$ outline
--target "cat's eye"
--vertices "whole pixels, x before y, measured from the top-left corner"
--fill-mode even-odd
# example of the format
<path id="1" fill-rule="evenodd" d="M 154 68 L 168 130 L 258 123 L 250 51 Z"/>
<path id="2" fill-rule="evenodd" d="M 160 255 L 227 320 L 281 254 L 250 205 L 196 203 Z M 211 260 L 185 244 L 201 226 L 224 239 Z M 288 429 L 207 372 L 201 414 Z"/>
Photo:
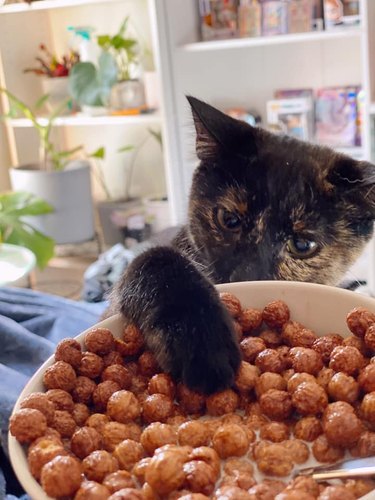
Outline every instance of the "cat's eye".
<path id="1" fill-rule="evenodd" d="M 242 219 L 239 214 L 220 208 L 219 207 L 217 214 L 218 221 L 221 226 L 226 229 L 232 231 L 238 231 L 240 228 L 242 223 Z"/>
<path id="2" fill-rule="evenodd" d="M 294 256 L 300 258 L 305 258 L 310 257 L 316 253 L 319 249 L 318 244 L 314 241 L 307 238 L 302 237 L 298 236 L 294 236 L 294 237 L 288 240 L 286 246 L 287 251 Z"/>

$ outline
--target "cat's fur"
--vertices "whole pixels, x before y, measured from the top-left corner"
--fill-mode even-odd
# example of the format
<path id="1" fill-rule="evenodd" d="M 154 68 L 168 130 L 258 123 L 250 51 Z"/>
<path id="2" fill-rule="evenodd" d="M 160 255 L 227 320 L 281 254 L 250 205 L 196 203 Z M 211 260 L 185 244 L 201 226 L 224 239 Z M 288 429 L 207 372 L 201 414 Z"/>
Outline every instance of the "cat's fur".
<path id="1" fill-rule="evenodd" d="M 113 310 L 119 310 L 143 330 L 148 347 L 154 352 L 161 367 L 191 387 L 208 393 L 231 385 L 240 361 L 240 354 L 235 340 L 231 319 L 220 303 L 213 283 L 253 280 L 295 280 L 337 285 L 372 235 L 375 212 L 375 166 L 366 162 L 359 162 L 329 149 L 306 143 L 284 136 L 278 136 L 233 119 L 197 99 L 189 97 L 197 135 L 196 148 L 200 164 L 195 172 L 191 189 L 188 222 L 170 247 L 158 247 L 147 251 L 133 261 L 116 287 L 113 297 Z"/>

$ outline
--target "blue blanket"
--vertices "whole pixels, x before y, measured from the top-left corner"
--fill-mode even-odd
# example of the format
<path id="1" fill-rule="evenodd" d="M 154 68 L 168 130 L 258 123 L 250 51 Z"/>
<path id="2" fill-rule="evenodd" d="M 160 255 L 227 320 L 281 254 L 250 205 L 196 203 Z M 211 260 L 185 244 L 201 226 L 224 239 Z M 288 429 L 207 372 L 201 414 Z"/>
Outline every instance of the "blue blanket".
<path id="1" fill-rule="evenodd" d="M 0 441 L 4 454 L 7 455 L 7 437 L 8 421 L 13 407 L 21 391 L 31 376 L 46 359 L 54 352 L 55 346 L 61 339 L 75 336 L 82 331 L 96 323 L 107 306 L 107 302 L 93 303 L 78 302 L 26 289 L 0 287 L 0 437 Z M 15 496 L 6 494 L 6 479 L 8 468 L 3 454 L 0 461 L 0 499 L 12 500 Z"/>

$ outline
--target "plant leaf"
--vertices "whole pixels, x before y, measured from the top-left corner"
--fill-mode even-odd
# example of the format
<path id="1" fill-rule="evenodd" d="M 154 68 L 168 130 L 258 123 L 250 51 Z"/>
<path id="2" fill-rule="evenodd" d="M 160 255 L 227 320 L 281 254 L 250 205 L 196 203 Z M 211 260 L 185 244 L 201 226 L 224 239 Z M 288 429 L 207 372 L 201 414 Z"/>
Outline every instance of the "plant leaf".
<path id="1" fill-rule="evenodd" d="M 46 103 L 50 96 L 51 95 L 47 93 L 39 98 L 34 105 L 37 110 L 41 109 L 45 103 Z"/>
<path id="2" fill-rule="evenodd" d="M 48 203 L 42 199 L 30 193 L 21 191 L 17 192 L 0 193 L 0 220 L 7 215 L 10 219 L 17 218 L 23 215 L 29 215 L 27 216 L 48 214 L 54 211 L 54 208 Z"/>
<path id="3" fill-rule="evenodd" d="M 129 152 L 135 149 L 135 147 L 131 145 L 127 145 L 127 146 L 122 147 L 117 150 L 118 153 Z"/>
<path id="4" fill-rule="evenodd" d="M 97 42 L 100 47 L 102 48 L 106 48 L 110 45 L 111 39 L 112 38 L 108 35 L 99 35 L 97 38 Z"/>
<path id="5" fill-rule="evenodd" d="M 90 154 L 88 156 L 92 158 L 103 159 L 105 158 L 105 148 L 103 147 L 101 147 L 97 149 L 97 150 Z"/>
<path id="6" fill-rule="evenodd" d="M 103 102 L 100 96 L 100 88 L 97 79 L 97 71 L 93 63 L 87 62 L 82 62 L 73 66 L 69 76 L 69 91 L 72 96 L 78 103 L 93 106 L 102 106 Z"/>
<path id="7" fill-rule="evenodd" d="M 102 52 L 99 58 L 98 63 L 98 80 L 100 84 L 106 87 L 111 87 L 117 82 L 118 72 L 118 68 L 116 62 L 114 58 L 110 53 L 106 52 Z"/>
<path id="8" fill-rule="evenodd" d="M 156 139 L 158 143 L 162 146 L 162 136 L 161 131 L 156 131 L 150 128 L 147 128 L 148 132 Z"/>
<path id="9" fill-rule="evenodd" d="M 79 151 L 83 149 L 83 146 L 81 145 L 68 150 L 60 151 L 55 155 L 60 158 L 65 158 L 70 156 Z"/>

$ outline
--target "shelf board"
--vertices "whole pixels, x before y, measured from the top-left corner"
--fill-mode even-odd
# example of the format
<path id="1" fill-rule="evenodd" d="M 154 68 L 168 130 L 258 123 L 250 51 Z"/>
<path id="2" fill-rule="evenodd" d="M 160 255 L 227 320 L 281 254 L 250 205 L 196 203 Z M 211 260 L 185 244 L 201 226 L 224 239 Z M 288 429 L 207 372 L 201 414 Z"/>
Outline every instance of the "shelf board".
<path id="1" fill-rule="evenodd" d="M 5 5 L 0 7 L 0 14 L 14 13 L 31 12 L 44 10 L 57 9 L 76 6 L 89 5 L 103 3 L 117 3 L 122 0 L 40 0 L 29 4 L 25 2 Z"/>
<path id="2" fill-rule="evenodd" d="M 320 41 L 360 37 L 362 31 L 360 26 L 352 26 L 354 27 L 338 28 L 327 31 L 311 32 L 290 34 L 274 36 L 268 36 L 252 38 L 235 38 L 223 40 L 216 40 L 191 43 L 183 45 L 182 49 L 189 52 L 195 52 L 217 50 L 264 46 L 272 45 L 300 43 L 314 41 Z"/>
<path id="3" fill-rule="evenodd" d="M 161 117 L 159 113 L 155 112 L 155 113 L 142 114 L 138 115 L 126 116 L 91 116 L 80 114 L 69 116 L 58 117 L 54 122 L 54 126 L 88 126 L 111 125 L 130 125 L 143 124 L 160 123 Z M 9 120 L 9 121 L 12 126 L 22 128 L 33 126 L 30 120 L 25 118 L 17 118 Z M 46 123 L 46 118 L 40 118 L 39 120 L 41 124 Z"/>

